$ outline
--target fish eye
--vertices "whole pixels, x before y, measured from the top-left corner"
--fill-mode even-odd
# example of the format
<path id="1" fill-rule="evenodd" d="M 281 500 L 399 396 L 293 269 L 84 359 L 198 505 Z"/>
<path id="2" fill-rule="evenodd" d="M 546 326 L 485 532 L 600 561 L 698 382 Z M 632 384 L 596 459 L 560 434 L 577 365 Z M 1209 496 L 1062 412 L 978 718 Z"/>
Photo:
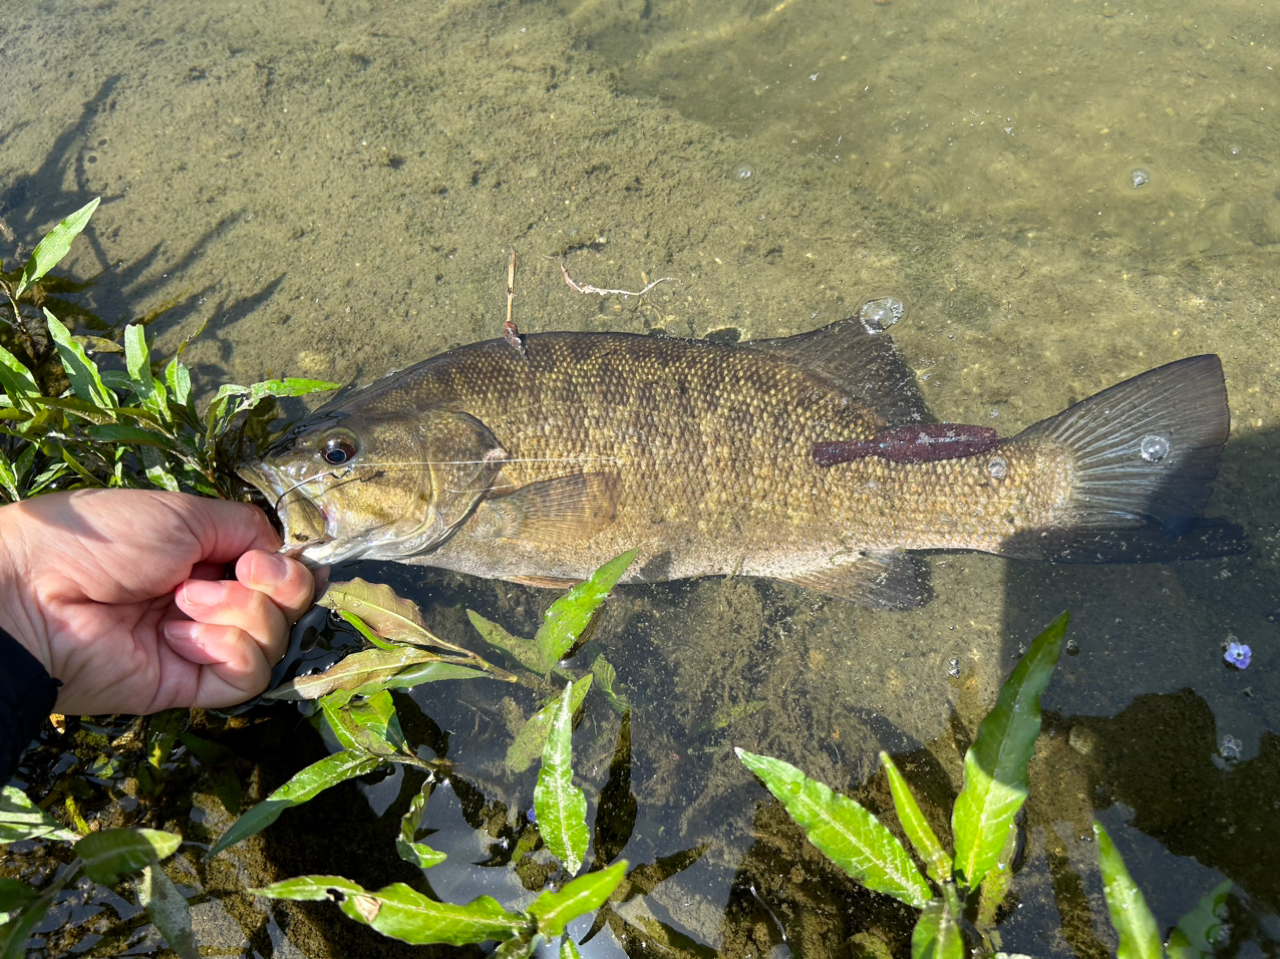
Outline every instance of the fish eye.
<path id="1" fill-rule="evenodd" d="M 357 448 L 353 438 L 345 434 L 328 436 L 322 443 L 320 449 L 320 455 L 327 464 L 335 466 L 345 464 L 355 457 L 357 453 Z"/>

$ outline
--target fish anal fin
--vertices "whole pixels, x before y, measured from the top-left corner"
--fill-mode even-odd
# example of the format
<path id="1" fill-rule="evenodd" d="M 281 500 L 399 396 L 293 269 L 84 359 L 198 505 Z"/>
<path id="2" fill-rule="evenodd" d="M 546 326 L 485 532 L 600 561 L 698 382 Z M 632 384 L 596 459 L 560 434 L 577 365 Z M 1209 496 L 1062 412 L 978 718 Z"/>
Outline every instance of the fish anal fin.
<path id="1" fill-rule="evenodd" d="M 517 540 L 528 543 L 548 546 L 587 539 L 614 521 L 621 488 L 620 478 L 610 473 L 581 473 L 530 483 L 504 495 L 487 498 L 475 512 L 476 532 L 492 538 Z"/>
<path id="2" fill-rule="evenodd" d="M 914 374 L 888 335 L 869 333 L 856 318 L 848 318 L 810 332 L 788 337 L 746 341 L 742 346 L 787 357 L 848 393 L 859 404 L 875 412 L 888 425 L 902 425 L 932 421 L 918 387 Z"/>
<path id="3" fill-rule="evenodd" d="M 856 561 L 788 577 L 786 581 L 805 588 L 850 601 L 871 609 L 900 610 L 916 608 L 926 603 L 932 596 L 928 564 L 920 558 L 901 551 L 871 552 Z"/>

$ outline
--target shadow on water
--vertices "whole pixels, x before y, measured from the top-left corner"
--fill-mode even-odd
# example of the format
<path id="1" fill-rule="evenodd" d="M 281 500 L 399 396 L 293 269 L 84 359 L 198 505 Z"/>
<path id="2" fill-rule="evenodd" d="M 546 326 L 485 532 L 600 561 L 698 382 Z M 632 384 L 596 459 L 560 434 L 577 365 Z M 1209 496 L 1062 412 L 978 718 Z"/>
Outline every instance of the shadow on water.
<path id="1" fill-rule="evenodd" d="M 105 141 L 92 142 L 96 118 L 115 109 L 115 91 L 122 78 L 118 75 L 107 78 L 92 97 L 84 103 L 79 117 L 56 136 L 42 162 L 33 172 L 12 174 L 0 198 L 0 235 L 14 245 L 13 260 L 21 263 L 28 257 L 55 218 L 63 218 L 101 194 L 103 206 L 124 200 L 124 194 L 104 195 L 90 188 L 85 165 Z M 82 297 L 85 307 L 107 322 L 133 320 L 135 305 L 158 299 L 170 301 L 155 328 L 174 329 L 198 314 L 203 300 L 214 292 L 212 286 L 195 291 L 179 286 L 174 293 L 175 278 L 186 276 L 199 259 L 225 241 L 244 216 L 240 213 L 223 217 L 174 259 L 165 252 L 164 242 L 158 242 L 126 263 L 113 264 L 92 220 L 83 232 L 98 270 Z M 214 335 L 256 310 L 271 299 L 285 277 L 281 274 L 250 295 L 220 301 L 209 329 Z M 21 123 L 0 135 L 0 147 L 26 124 Z M 219 355 L 229 359 L 230 347 L 222 343 Z M 223 371 L 205 370 L 211 379 Z"/>
<path id="2" fill-rule="evenodd" d="M 1236 884 L 1231 906 L 1232 946 L 1252 940 L 1274 950 L 1279 930 L 1274 915 L 1280 907 L 1280 876 L 1266 850 L 1280 849 L 1280 737 L 1275 729 L 1273 659 L 1278 638 L 1277 591 L 1280 585 L 1271 534 L 1280 522 L 1280 491 L 1269 468 L 1279 438 L 1272 432 L 1234 438 L 1226 448 L 1211 512 L 1241 523 L 1252 541 L 1251 551 L 1239 557 L 1168 564 L 1088 567 L 1010 563 L 1006 573 L 1004 644 L 1009 657 L 1058 611 L 1071 610 L 1070 646 L 1046 695 L 1046 734 L 1031 771 L 1027 829 L 1053 880 L 1048 894 L 1063 918 L 1064 944 L 1080 955 L 1104 955 L 1087 924 L 1065 922 L 1091 891 L 1097 908 L 1096 855 L 1089 840 L 1089 816 L 1098 815 L 1112 832 L 1165 933 L 1224 877 Z M 1228 635 L 1253 646 L 1252 670 L 1239 671 L 1222 660 Z"/>

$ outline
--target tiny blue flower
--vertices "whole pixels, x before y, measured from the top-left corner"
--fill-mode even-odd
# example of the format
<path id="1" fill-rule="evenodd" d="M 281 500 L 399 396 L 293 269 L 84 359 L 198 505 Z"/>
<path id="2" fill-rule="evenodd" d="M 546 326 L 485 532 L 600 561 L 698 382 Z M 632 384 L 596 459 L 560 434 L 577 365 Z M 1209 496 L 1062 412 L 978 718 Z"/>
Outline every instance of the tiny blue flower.
<path id="1" fill-rule="evenodd" d="M 1233 641 L 1228 644 L 1224 657 L 1226 662 L 1242 670 L 1247 669 L 1251 661 L 1251 649 L 1248 645 Z"/>
<path id="2" fill-rule="evenodd" d="M 536 811 L 534 806 L 530 806 L 525 813 L 528 822 L 537 825 L 537 820 Z"/>

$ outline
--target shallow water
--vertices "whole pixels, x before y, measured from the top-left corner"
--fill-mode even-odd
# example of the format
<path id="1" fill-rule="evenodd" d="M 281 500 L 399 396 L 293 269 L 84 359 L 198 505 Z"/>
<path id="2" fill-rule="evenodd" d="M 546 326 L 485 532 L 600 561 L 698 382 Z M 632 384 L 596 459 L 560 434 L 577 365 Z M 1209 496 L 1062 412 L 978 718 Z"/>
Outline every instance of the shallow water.
<path id="1" fill-rule="evenodd" d="M 137 316 L 177 297 L 158 329 L 167 348 L 207 320 L 187 354 L 205 388 L 276 374 L 365 382 L 451 346 L 497 335 L 505 312 L 507 254 L 518 249 L 516 317 L 522 329 L 781 336 L 847 316 L 868 295 L 895 294 L 911 306 L 893 331 L 938 419 L 1015 431 L 1131 374 L 1197 352 L 1221 354 L 1231 395 L 1233 434 L 1209 511 L 1245 525 L 1254 549 L 1229 560 L 1146 567 L 1053 568 L 961 554 L 934 558 L 935 602 L 910 614 L 877 614 L 767 583 L 710 581 L 621 591 L 597 637 L 635 703 L 633 784 L 641 823 L 624 855 L 636 863 L 711 842 L 698 864 L 658 887 L 647 906 L 656 918 L 728 955 L 755 955 L 779 941 L 757 891 L 805 954 L 846 952 L 868 907 L 787 834 L 730 747 L 780 755 L 839 789 L 866 782 L 880 747 L 914 756 L 919 784 L 941 804 L 958 782 L 961 747 L 1027 640 L 1064 607 L 1080 653 L 1064 658 L 1043 703 L 1051 714 L 1032 777 L 1027 852 L 1003 946 L 1014 953 L 1101 955 L 1110 941 L 1086 835 L 1091 812 L 1110 827 L 1165 930 L 1223 876 L 1236 882 L 1232 921 L 1245 956 L 1276 948 L 1280 853 L 1279 529 L 1277 254 L 1280 250 L 1277 16 L 1258 2 L 1184 6 L 1077 3 L 611 2 L 497 4 L 80 2 L 12 3 L 0 28 L 0 214 L 27 252 L 46 228 L 96 194 L 105 200 L 68 264 L 81 276 L 102 272 L 90 296 L 101 316 Z M 449 737 L 458 772 L 517 813 L 533 784 L 502 771 L 510 717 L 535 705 L 488 689 L 435 686 L 415 698 Z M 436 626 L 466 637 L 460 605 L 530 633 L 546 593 L 368 563 L 352 573 L 391 582 L 423 603 Z M 482 858 L 484 845 L 445 803 L 432 800 L 432 825 L 449 829 L 458 854 L 430 877 L 438 892 L 469 899 L 509 874 L 457 864 Z M 618 719 L 595 701 L 575 739 L 588 791 L 605 783 Z M 577 282 L 637 290 L 659 275 L 677 278 L 641 299 L 581 295 L 568 287 L 551 255 L 562 255 Z M 1221 660 L 1228 634 L 1253 647 L 1246 673 Z M 272 855 L 269 832 L 264 855 L 280 869 L 316 869 L 302 856 Z M 395 783 L 364 787 L 378 809 Z M 1240 742 L 1237 760 L 1219 755 L 1225 736 Z M 617 951 L 606 931 L 591 947 Z"/>

